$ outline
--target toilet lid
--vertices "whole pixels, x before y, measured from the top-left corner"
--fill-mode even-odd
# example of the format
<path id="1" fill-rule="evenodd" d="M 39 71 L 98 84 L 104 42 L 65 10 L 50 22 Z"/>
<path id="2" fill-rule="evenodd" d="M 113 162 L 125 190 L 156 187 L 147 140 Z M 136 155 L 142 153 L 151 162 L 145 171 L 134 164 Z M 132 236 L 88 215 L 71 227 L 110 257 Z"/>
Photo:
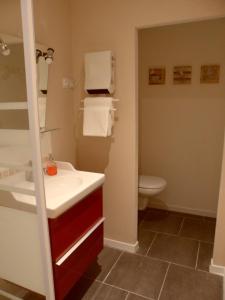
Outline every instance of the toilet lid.
<path id="1" fill-rule="evenodd" d="M 142 188 L 149 188 L 154 189 L 160 188 L 166 185 L 166 181 L 163 178 L 151 176 L 146 176 L 143 175 L 139 176 L 139 187 Z"/>

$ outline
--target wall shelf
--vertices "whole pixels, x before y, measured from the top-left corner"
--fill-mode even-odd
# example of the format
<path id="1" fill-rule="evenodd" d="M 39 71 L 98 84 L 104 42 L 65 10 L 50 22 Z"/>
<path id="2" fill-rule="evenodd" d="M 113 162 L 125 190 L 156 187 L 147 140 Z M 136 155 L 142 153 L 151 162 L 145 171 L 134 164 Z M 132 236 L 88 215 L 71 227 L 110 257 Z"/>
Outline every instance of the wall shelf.
<path id="1" fill-rule="evenodd" d="M 28 109 L 27 102 L 0 102 L 0 110 L 26 110 Z"/>
<path id="2" fill-rule="evenodd" d="M 42 128 L 44 129 L 40 129 L 40 133 L 44 133 L 49 132 L 60 130 L 60 128 Z"/>

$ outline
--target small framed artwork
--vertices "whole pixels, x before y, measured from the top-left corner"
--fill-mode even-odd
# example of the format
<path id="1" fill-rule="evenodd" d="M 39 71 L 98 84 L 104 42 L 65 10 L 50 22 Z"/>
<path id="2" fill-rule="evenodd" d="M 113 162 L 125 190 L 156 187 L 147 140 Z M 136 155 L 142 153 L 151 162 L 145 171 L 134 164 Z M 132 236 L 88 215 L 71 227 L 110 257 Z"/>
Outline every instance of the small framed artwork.
<path id="1" fill-rule="evenodd" d="M 149 85 L 160 85 L 165 84 L 165 82 L 166 72 L 165 67 L 158 67 L 154 68 L 149 68 Z"/>
<path id="2" fill-rule="evenodd" d="M 191 83 L 192 71 L 192 66 L 174 66 L 173 73 L 173 83 L 176 84 L 189 84 Z"/>
<path id="3" fill-rule="evenodd" d="M 201 72 L 200 83 L 219 83 L 220 75 L 220 65 L 202 65 L 201 68 Z"/>

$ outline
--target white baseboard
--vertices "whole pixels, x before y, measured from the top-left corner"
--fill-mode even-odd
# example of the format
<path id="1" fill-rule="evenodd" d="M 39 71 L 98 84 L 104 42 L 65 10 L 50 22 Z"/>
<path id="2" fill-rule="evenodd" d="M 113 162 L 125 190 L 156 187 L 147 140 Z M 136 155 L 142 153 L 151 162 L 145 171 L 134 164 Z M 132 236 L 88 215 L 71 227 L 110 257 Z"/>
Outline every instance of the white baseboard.
<path id="1" fill-rule="evenodd" d="M 211 273 L 222 276 L 224 277 L 225 275 L 225 268 L 224 266 L 216 265 L 213 263 L 213 259 L 211 259 L 211 263 L 209 269 L 210 273 Z"/>
<path id="2" fill-rule="evenodd" d="M 135 244 L 127 243 L 121 241 L 105 238 L 104 239 L 104 245 L 107 246 L 118 249 L 124 251 L 132 253 L 136 253 L 139 247 L 139 243 L 137 240 Z"/>
<path id="3" fill-rule="evenodd" d="M 217 212 L 215 211 L 199 209 L 195 209 L 188 207 L 184 207 L 176 205 L 169 205 L 164 203 L 157 199 L 158 200 L 150 200 L 149 203 L 149 207 L 173 211 L 190 214 L 203 216 L 216 218 L 217 214 Z"/>
<path id="4" fill-rule="evenodd" d="M 216 265 L 213 263 L 213 259 L 211 259 L 211 263 L 209 269 L 210 273 L 218 275 L 223 277 L 223 300 L 225 300 L 225 267 L 220 265 Z"/>

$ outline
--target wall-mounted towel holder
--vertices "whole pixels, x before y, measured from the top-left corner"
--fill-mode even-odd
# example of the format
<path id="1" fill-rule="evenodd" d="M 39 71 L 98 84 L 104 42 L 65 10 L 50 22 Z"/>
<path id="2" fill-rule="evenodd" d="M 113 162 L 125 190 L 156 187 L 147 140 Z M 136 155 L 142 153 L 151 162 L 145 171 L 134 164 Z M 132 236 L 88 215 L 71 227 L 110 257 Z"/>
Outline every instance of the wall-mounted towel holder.
<path id="1" fill-rule="evenodd" d="M 117 109 L 115 108 L 111 108 L 110 111 L 117 111 Z M 81 107 L 80 110 L 83 111 L 84 109 L 84 107 Z"/>
<path id="2" fill-rule="evenodd" d="M 113 102 L 118 102 L 121 100 L 117 99 L 112 99 Z M 113 111 L 117 111 L 117 109 L 116 108 L 112 108 L 109 110 Z M 84 109 L 84 107 L 80 107 L 80 110 L 83 111 Z M 81 100 L 81 103 L 84 103 L 84 100 Z"/>
<path id="3" fill-rule="evenodd" d="M 121 100 L 117 99 L 112 99 L 113 102 L 119 102 Z M 82 104 L 84 101 L 85 100 L 81 100 Z"/>

